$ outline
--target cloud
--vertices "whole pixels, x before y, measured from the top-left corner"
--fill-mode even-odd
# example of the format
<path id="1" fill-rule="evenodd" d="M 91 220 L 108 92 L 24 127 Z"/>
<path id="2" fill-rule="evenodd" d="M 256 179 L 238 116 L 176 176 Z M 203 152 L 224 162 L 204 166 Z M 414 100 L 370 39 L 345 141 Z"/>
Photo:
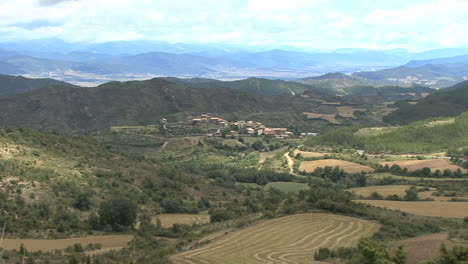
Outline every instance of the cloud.
<path id="1" fill-rule="evenodd" d="M 49 6 L 58 4 L 63 2 L 72 1 L 79 1 L 77 0 L 39 0 L 39 5 L 44 6 Z"/>
<path id="2" fill-rule="evenodd" d="M 352 1 L 344 0 L 228 0 L 224 1 L 210 0 L 197 0 L 195 5 L 193 0 L 63 0 L 0 0 L 0 41 L 8 39 L 24 39 L 54 37 L 73 42 L 102 42 L 116 40 L 159 40 L 168 42 L 238 44 L 247 46 L 258 45 L 278 47 L 286 45 L 307 48 L 331 49 L 343 47 L 389 48 L 402 47 L 418 50 L 431 48 L 468 45 L 467 24 L 468 1 L 464 0 L 405 0 L 381 1 L 359 0 Z"/>

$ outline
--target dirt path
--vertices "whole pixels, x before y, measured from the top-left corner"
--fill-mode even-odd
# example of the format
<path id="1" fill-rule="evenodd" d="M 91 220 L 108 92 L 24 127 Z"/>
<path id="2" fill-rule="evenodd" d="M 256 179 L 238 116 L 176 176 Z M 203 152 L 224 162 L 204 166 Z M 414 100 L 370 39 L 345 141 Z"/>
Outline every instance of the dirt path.
<path id="1" fill-rule="evenodd" d="M 161 152 L 168 146 L 169 142 L 167 141 L 162 144 L 164 145 L 161 145 L 160 149 L 157 151 Z"/>
<path id="2" fill-rule="evenodd" d="M 282 156 L 286 157 L 287 160 L 290 173 L 291 174 L 295 175 L 294 170 L 294 160 L 289 156 L 289 152 L 287 152 Z"/>

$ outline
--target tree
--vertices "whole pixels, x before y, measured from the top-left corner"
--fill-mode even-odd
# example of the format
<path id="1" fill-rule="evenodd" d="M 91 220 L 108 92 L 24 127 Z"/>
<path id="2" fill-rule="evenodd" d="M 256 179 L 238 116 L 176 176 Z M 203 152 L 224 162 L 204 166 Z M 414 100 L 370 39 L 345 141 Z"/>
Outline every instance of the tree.
<path id="1" fill-rule="evenodd" d="M 99 209 L 99 217 L 101 225 L 105 226 L 108 225 L 114 230 L 121 230 L 122 227 L 129 227 L 133 226 L 136 220 L 137 216 L 137 205 L 132 201 L 128 199 L 121 197 L 113 198 L 109 200 L 102 202 Z"/>
<path id="2" fill-rule="evenodd" d="M 411 188 L 406 190 L 405 193 L 404 200 L 409 201 L 418 201 L 419 199 L 418 193 L 416 188 L 417 187 L 413 186 Z"/>
<path id="3" fill-rule="evenodd" d="M 255 141 L 251 146 L 253 149 L 259 151 L 259 150 L 263 150 L 265 148 L 264 144 L 260 141 Z"/>

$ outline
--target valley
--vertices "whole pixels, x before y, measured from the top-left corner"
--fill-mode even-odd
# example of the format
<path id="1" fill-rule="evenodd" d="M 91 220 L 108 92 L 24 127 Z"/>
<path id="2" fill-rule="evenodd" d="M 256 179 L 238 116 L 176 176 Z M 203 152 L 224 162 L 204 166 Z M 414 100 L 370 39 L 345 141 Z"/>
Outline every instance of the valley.
<path id="1" fill-rule="evenodd" d="M 0 223 L 5 226 L 0 244 L 0 259 L 7 263 L 74 263 L 367 263 L 368 251 L 377 252 L 384 263 L 412 264 L 424 259 L 441 259 L 448 252 L 438 250 L 441 243 L 461 252 L 468 247 L 468 123 L 466 81 L 453 85 L 459 77 L 449 76 L 437 83 L 428 75 L 417 80 L 404 74 L 405 68 L 368 72 L 334 73 L 298 79 L 278 80 L 258 77 L 256 70 L 249 71 L 254 76 L 246 79 L 217 80 L 219 71 L 198 75 L 150 78 L 145 72 L 160 67 L 149 62 L 156 59 L 169 63 L 164 70 L 194 71 L 209 61 L 204 56 L 183 54 L 172 65 L 173 54 L 117 55 L 106 59 L 121 63 L 110 76 L 115 80 L 99 85 L 80 86 L 51 79 L 33 79 L 8 75 L 0 76 Z M 116 81 L 119 69 L 138 63 L 141 81 L 122 75 L 123 82 Z M 254 66 L 224 58 L 218 62 L 241 68 Z M 422 62 L 410 62 L 411 74 L 429 66 Z M 75 62 L 71 64 L 55 64 L 68 67 L 91 67 L 92 63 Z M 45 61 L 28 60 L 30 69 L 41 66 Z M 181 66 L 186 59 L 192 60 L 190 65 Z M 430 248 L 432 252 L 421 250 L 423 244 Z M 290 71 L 296 78 L 303 73 Z M 17 67 L 25 60 L 17 58 Z M 89 77 L 88 84 L 97 81 Z"/>

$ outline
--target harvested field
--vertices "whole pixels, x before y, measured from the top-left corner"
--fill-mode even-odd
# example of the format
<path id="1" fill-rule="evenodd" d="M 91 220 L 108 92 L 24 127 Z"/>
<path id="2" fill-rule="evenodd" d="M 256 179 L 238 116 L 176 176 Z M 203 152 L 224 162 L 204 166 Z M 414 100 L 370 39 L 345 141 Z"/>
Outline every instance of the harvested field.
<path id="1" fill-rule="evenodd" d="M 431 234 L 394 242 L 391 245 L 391 251 L 395 251 L 402 244 L 406 253 L 407 259 L 407 264 L 415 264 L 419 263 L 424 260 L 427 260 L 439 257 L 440 253 L 440 246 L 443 242 L 448 248 L 450 248 L 456 245 L 464 245 L 462 244 L 454 243 L 448 239 L 448 233 L 439 233 L 435 234 Z"/>
<path id="2" fill-rule="evenodd" d="M 299 152 L 304 158 L 318 158 L 322 157 L 326 155 L 331 155 L 335 153 L 316 152 L 312 152 L 304 151 L 295 150 L 294 153 L 296 156 Z"/>
<path id="3" fill-rule="evenodd" d="M 362 108 L 355 108 L 351 106 L 339 106 L 335 108 L 338 110 L 338 114 L 343 117 L 352 118 L 356 118 L 354 114 L 355 111 L 363 111 L 366 109 Z"/>
<path id="4" fill-rule="evenodd" d="M 336 114 L 320 114 L 308 112 L 303 113 L 305 114 L 308 119 L 322 119 L 334 124 L 342 124 L 336 118 Z"/>
<path id="5" fill-rule="evenodd" d="M 371 174 L 370 176 L 377 179 L 390 178 L 412 181 L 464 181 L 468 180 L 468 178 L 434 178 L 428 177 L 430 178 L 418 177 L 402 176 L 392 175 L 388 173 L 374 173 L 376 174 Z"/>
<path id="6" fill-rule="evenodd" d="M 334 167 L 338 166 L 342 169 L 348 173 L 359 173 L 363 171 L 366 172 L 370 172 L 374 171 L 374 169 L 370 167 L 351 162 L 341 160 L 333 159 L 323 159 L 325 160 L 305 161 L 301 162 L 301 164 L 299 168 L 300 171 L 313 172 L 316 168 L 330 166 L 330 167 Z"/>
<path id="7" fill-rule="evenodd" d="M 387 165 L 391 167 L 394 163 L 395 164 L 403 168 L 407 168 L 409 171 L 413 171 L 424 168 L 425 167 L 429 168 L 433 171 L 438 170 L 442 171 L 446 169 L 449 169 L 453 171 L 460 169 L 465 172 L 467 170 L 459 166 L 451 164 L 448 160 L 444 159 L 429 159 L 427 160 L 403 160 L 387 162 L 381 162 L 380 164 L 384 166 Z"/>
<path id="8" fill-rule="evenodd" d="M 306 264 L 315 263 L 312 256 L 321 247 L 334 247 L 355 246 L 361 237 L 370 236 L 379 229 L 379 224 L 355 218 L 328 214 L 316 214 L 310 213 L 283 217 L 264 221 L 235 232 L 230 233 L 219 238 L 206 246 L 177 254 L 171 258 L 174 263 L 179 264 L 189 263 L 194 264 L 202 263 L 206 264 L 213 263 L 233 264 L 246 263 L 297 263 Z"/>
<path id="9" fill-rule="evenodd" d="M 394 210 L 398 210 L 406 212 L 417 215 L 430 216 L 452 218 L 461 218 L 468 217 L 468 202 L 455 202 L 433 201 L 418 201 L 414 202 L 398 201 L 374 200 L 357 200 L 357 202 L 365 203 L 371 205 L 379 207 L 383 207 Z"/>
<path id="10" fill-rule="evenodd" d="M 156 221 L 157 217 L 161 220 L 161 223 L 163 227 L 172 227 L 173 224 L 184 224 L 188 225 L 197 224 L 202 224 L 209 223 L 210 221 L 210 216 L 208 215 L 196 214 L 161 214 L 155 218 L 154 221 Z"/>
<path id="11" fill-rule="evenodd" d="M 274 188 L 278 189 L 284 192 L 298 192 L 302 190 L 308 190 L 309 188 L 308 184 L 304 183 L 288 182 L 269 182 L 265 187 L 265 189 Z"/>
<path id="12" fill-rule="evenodd" d="M 348 189 L 348 191 L 354 192 L 354 193 L 363 197 L 369 197 L 374 191 L 385 197 L 389 195 L 397 195 L 403 198 L 406 193 L 405 191 L 412 187 L 409 185 L 384 185 L 382 186 L 375 186 L 361 187 Z M 436 190 L 432 187 L 430 191 L 417 192 L 421 199 L 430 198 L 436 201 L 448 201 L 453 197 L 449 197 L 433 196 L 432 193 Z M 416 186 L 420 189 L 421 187 Z"/>
<path id="13" fill-rule="evenodd" d="M 107 236 L 93 236 L 77 238 L 61 239 L 4 239 L 3 241 L 2 248 L 9 250 L 18 250 L 22 243 L 26 249 L 31 252 L 42 251 L 46 252 L 51 251 L 58 249 L 62 250 L 74 244 L 79 243 L 84 247 L 91 243 L 96 244 L 96 243 L 101 244 L 102 248 L 100 251 L 102 253 L 111 250 L 118 250 L 124 247 L 133 239 L 133 235 L 111 235 Z"/>

